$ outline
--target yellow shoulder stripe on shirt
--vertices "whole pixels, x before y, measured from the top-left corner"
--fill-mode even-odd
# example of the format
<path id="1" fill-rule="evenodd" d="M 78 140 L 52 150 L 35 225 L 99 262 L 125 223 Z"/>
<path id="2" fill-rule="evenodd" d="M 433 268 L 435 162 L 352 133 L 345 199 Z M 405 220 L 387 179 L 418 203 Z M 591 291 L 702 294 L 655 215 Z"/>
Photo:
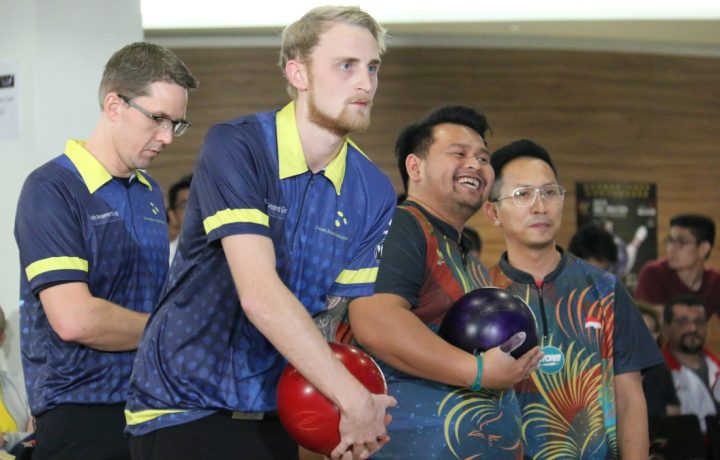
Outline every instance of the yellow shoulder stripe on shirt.
<path id="1" fill-rule="evenodd" d="M 25 270 L 28 281 L 39 275 L 50 271 L 61 270 L 78 270 L 88 272 L 88 264 L 87 260 L 82 259 L 75 257 L 52 257 L 39 260 L 27 266 Z"/>
<path id="2" fill-rule="evenodd" d="M 136 412 L 132 412 L 128 410 L 124 411 L 125 416 L 127 425 L 137 425 L 154 419 L 163 415 L 176 413 L 187 412 L 187 410 L 171 409 L 162 410 L 156 409 L 147 410 Z"/>
<path id="3" fill-rule="evenodd" d="M 340 284 L 351 284 L 372 283 L 376 280 L 378 272 L 378 267 L 373 268 L 367 268 L 356 270 L 343 270 L 335 281 Z"/>
<path id="4" fill-rule="evenodd" d="M 220 211 L 204 220 L 204 227 L 206 234 L 224 225 L 234 223 L 253 223 L 269 227 L 269 219 L 268 215 L 256 209 L 227 209 Z"/>

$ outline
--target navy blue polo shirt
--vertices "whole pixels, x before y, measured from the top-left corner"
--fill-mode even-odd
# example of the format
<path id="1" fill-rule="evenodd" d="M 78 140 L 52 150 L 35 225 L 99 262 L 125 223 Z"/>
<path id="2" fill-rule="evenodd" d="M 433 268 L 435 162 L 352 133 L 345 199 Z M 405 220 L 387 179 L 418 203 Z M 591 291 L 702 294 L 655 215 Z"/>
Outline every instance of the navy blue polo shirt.
<path id="1" fill-rule="evenodd" d="M 327 295 L 353 297 L 371 295 L 378 268 L 377 252 L 391 219 L 396 196 L 388 178 L 349 140 L 325 170 L 315 174 L 308 170 L 295 119 L 295 108 L 293 102 L 278 112 L 261 113 L 218 124 L 209 130 L 196 166 L 182 234 L 161 301 L 151 316 L 136 359 L 126 413 L 129 432 L 135 436 L 200 418 L 218 410 L 257 412 L 274 410 L 276 385 L 285 360 L 247 318 L 241 306 L 220 241 L 227 235 L 254 234 L 271 237 L 276 255 L 276 270 L 284 283 L 313 316 L 325 310 Z"/>
<path id="2" fill-rule="evenodd" d="M 87 282 L 91 294 L 138 312 L 149 312 L 157 300 L 167 272 L 168 236 L 162 194 L 157 183 L 139 170 L 129 179 L 114 178 L 84 147 L 81 141 L 68 141 L 65 153 L 37 169 L 26 179 L 19 199 L 15 224 L 15 235 L 21 259 L 21 351 L 28 396 L 33 416 L 62 404 L 115 404 L 125 401 L 135 352 L 103 352 L 72 342 L 63 341 L 51 327 L 39 299 L 39 294 L 44 288 L 66 282 Z"/>

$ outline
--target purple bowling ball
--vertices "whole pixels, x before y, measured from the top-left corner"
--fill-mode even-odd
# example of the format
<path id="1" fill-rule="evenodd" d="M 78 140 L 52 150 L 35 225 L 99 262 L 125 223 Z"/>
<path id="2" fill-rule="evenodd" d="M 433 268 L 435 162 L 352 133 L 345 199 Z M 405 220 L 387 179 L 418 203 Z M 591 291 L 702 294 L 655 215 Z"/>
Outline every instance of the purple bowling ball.
<path id="1" fill-rule="evenodd" d="M 448 342 L 459 348 L 474 354 L 481 352 L 500 345 L 517 333 L 522 331 L 526 333 L 525 343 L 510 353 L 513 357 L 518 358 L 538 344 L 537 324 L 534 314 L 526 303 L 521 299 L 500 288 L 487 287 L 477 289 L 467 293 L 458 299 L 447 312 L 440 327 L 439 334 Z"/>

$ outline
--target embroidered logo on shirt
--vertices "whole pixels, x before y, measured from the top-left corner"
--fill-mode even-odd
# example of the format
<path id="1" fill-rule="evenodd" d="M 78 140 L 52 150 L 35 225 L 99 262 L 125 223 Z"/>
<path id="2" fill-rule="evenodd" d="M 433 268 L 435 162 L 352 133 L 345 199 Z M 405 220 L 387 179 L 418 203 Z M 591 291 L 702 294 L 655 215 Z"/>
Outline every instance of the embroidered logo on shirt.
<path id="1" fill-rule="evenodd" d="M 586 317 L 585 324 L 585 328 L 588 329 L 600 329 L 601 327 L 601 323 L 599 319 L 593 316 L 589 315 Z"/>
<path id="2" fill-rule="evenodd" d="M 119 212 L 115 210 L 110 211 L 98 214 L 90 214 L 89 217 L 90 220 L 93 225 L 101 225 L 120 220 Z"/>
<path id="3" fill-rule="evenodd" d="M 346 225 L 349 223 L 348 222 L 344 215 L 342 211 L 337 211 L 337 217 L 335 220 L 335 227 L 338 228 L 342 226 L 340 225 Z"/>
<path id="4" fill-rule="evenodd" d="M 288 211 L 287 207 L 275 204 L 270 203 L 266 198 L 264 202 L 269 216 L 276 219 L 284 220 L 286 215 Z"/>
<path id="5" fill-rule="evenodd" d="M 338 232 L 349 223 L 347 219 L 342 211 L 337 211 L 334 217 L 334 225 L 335 229 L 331 230 L 327 228 L 319 226 L 316 226 L 316 230 L 330 235 L 344 241 L 348 240 L 348 237 Z"/>
<path id="6" fill-rule="evenodd" d="M 153 214 L 158 215 L 160 212 L 158 207 L 153 202 L 149 202 L 150 207 Z"/>

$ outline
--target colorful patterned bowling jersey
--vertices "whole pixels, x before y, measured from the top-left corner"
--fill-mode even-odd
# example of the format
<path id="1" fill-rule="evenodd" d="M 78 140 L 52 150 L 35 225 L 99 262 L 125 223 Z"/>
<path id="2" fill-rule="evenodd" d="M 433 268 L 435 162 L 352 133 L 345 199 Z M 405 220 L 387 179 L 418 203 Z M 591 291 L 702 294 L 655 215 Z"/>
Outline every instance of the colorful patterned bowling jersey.
<path id="1" fill-rule="evenodd" d="M 376 253 L 389 224 L 396 198 L 390 181 L 350 140 L 344 144 L 338 156 L 320 173 L 312 173 L 307 167 L 291 103 L 279 112 L 260 113 L 216 125 L 208 133 L 196 165 L 182 235 L 161 300 L 151 316 L 136 358 L 126 413 L 129 434 L 137 435 L 195 420 L 220 410 L 259 412 L 274 410 L 277 381 L 286 361 L 248 319 L 241 306 L 221 244 L 222 237 L 239 234 L 256 234 L 271 238 L 276 256 L 276 271 L 284 283 L 313 316 L 325 310 L 328 295 L 345 297 L 370 296 L 378 265 Z"/>
<path id="2" fill-rule="evenodd" d="M 21 352 L 28 397 L 33 415 L 37 416 L 54 407 L 64 404 L 117 404 L 125 401 L 135 352 L 104 352 L 61 339 L 51 327 L 39 299 L 39 293 L 45 288 L 68 282 L 86 282 L 92 295 L 139 312 L 149 312 L 157 300 L 167 272 L 168 236 L 162 194 L 157 183 L 140 170 L 129 179 L 114 178 L 84 147 L 81 141 L 68 141 L 65 153 L 35 170 L 26 180 L 19 199 L 15 225 L 15 234 L 21 258 Z"/>
<path id="3" fill-rule="evenodd" d="M 619 456 L 616 432 L 616 412 L 614 390 L 614 379 L 616 375 L 645 369 L 662 363 L 662 356 L 627 291 L 614 275 L 599 269 L 558 248 L 562 255 L 558 267 L 545 277 L 539 288 L 532 276 L 511 266 L 505 253 L 490 273 L 494 285 L 508 290 L 521 298 L 530 306 L 537 320 L 544 355 L 539 371 L 515 387 L 522 412 L 522 427 L 527 459 L 611 459 Z"/>
<path id="4" fill-rule="evenodd" d="M 388 429 L 392 440 L 372 458 L 382 459 L 409 458 L 450 459 L 484 458 L 493 459 L 522 459 L 519 407 L 513 390 L 501 391 L 483 390 L 476 392 L 427 380 L 406 374 L 384 363 L 379 362 L 386 377 L 389 393 L 398 400 L 398 406 L 390 412 L 394 418 Z M 489 285 L 489 276 L 478 260 L 467 254 L 469 249 L 456 230 L 449 224 L 436 218 L 415 202 L 407 201 L 395 211 L 390 230 L 383 246 L 383 252 L 375 292 L 396 294 L 406 299 L 412 307 L 412 312 L 436 333 L 445 314 L 455 301 L 465 293 L 477 288 Z"/>

